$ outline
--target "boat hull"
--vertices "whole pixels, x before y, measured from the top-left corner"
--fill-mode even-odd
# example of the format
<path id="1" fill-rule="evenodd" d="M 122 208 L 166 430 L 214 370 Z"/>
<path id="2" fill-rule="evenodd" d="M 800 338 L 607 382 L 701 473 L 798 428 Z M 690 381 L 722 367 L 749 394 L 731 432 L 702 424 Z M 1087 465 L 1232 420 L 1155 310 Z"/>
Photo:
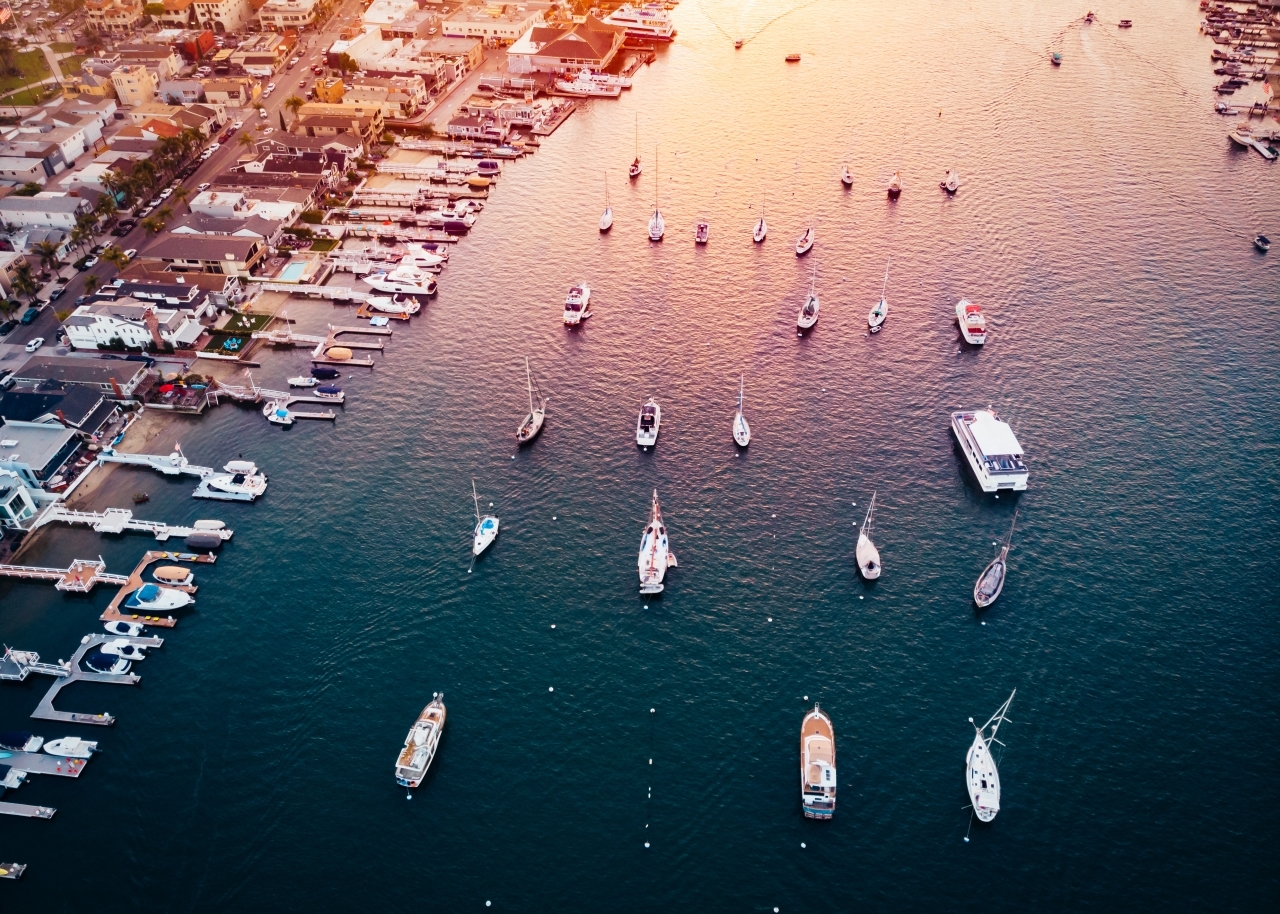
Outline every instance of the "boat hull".
<path id="1" fill-rule="evenodd" d="M 541 410 L 536 410 L 528 415 L 516 434 L 517 443 L 522 446 L 531 443 L 541 432 L 545 418 L 545 413 Z"/>
<path id="2" fill-rule="evenodd" d="M 981 822 L 990 823 L 999 812 L 1000 802 L 1000 786 L 998 772 L 987 745 L 979 732 L 966 757 L 966 782 L 974 813 Z"/>
<path id="3" fill-rule="evenodd" d="M 1003 550 L 1001 555 L 992 561 L 984 570 L 975 584 L 973 595 L 974 602 L 980 608 L 986 608 L 993 604 L 999 598 L 1004 584 L 1007 571 L 1006 556 L 1007 550 Z"/>

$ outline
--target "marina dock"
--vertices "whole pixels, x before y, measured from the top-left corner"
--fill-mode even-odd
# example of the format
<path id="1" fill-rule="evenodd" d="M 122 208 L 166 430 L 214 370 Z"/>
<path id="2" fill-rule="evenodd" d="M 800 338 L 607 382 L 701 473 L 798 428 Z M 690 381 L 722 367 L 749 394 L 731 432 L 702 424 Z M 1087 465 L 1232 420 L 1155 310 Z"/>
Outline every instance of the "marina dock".
<path id="1" fill-rule="evenodd" d="M 117 453 L 113 448 L 105 447 L 99 453 L 97 459 L 98 464 L 115 463 L 148 467 L 164 474 L 172 476 L 191 475 L 201 478 L 212 475 L 215 471 L 211 468 L 189 464 L 180 448 L 168 455 L 159 455 L 124 453 Z"/>
<path id="2" fill-rule="evenodd" d="M 0 878 L 16 880 L 20 878 L 28 865 L 16 863 L 0 863 Z M 52 810 L 50 810 L 50 817 L 52 814 Z"/>
<path id="3" fill-rule="evenodd" d="M 135 614 L 120 613 L 119 607 L 126 595 L 144 584 L 144 573 L 151 564 L 157 561 L 165 561 L 188 562 L 198 564 L 212 564 L 217 561 L 214 554 L 200 554 L 165 551 L 148 551 L 100 617 L 103 622 L 122 620 L 131 621 L 143 621 L 147 624 L 158 627 L 172 627 L 177 624 L 175 617 L 145 617 L 141 619 Z M 197 585 L 186 585 L 166 584 L 165 586 L 192 594 L 198 590 Z"/>
<path id="4" fill-rule="evenodd" d="M 30 774 L 38 774 L 74 778 L 78 778 L 86 766 L 88 759 L 77 758 L 73 759 L 62 756 L 55 756 L 42 751 L 29 753 L 18 751 L 12 753 L 11 757 L 4 760 L 10 767 L 26 771 Z"/>
<path id="5" fill-rule="evenodd" d="M 107 534 L 119 534 L 126 531 L 148 533 L 160 541 L 165 541 L 172 537 L 182 538 L 197 533 L 214 535 L 225 542 L 231 538 L 233 531 L 226 528 L 206 530 L 185 526 L 138 520 L 134 519 L 132 511 L 118 508 L 109 508 L 102 512 L 88 512 L 71 510 L 58 503 L 51 506 L 35 520 L 30 529 L 33 531 L 50 523 L 61 523 L 90 526 L 95 532 Z"/>
<path id="6" fill-rule="evenodd" d="M 32 673 L 57 677 L 68 676 L 70 671 L 67 666 L 40 662 L 38 653 L 7 648 L 0 660 L 0 680 L 23 681 Z"/>
<path id="7" fill-rule="evenodd" d="M 55 808 L 14 803 L 0 801 L 0 814 L 31 818 L 51 819 L 55 812 Z M 11 864 L 0 864 L 0 878 L 17 878 L 21 874 L 10 875 L 4 870 L 15 865 Z"/>
<path id="8" fill-rule="evenodd" d="M 133 685 L 140 681 L 140 676 L 132 673 L 120 674 L 110 674 L 87 671 L 80 667 L 80 662 L 89 651 L 108 641 L 124 637 L 103 633 L 86 636 L 69 662 L 70 672 L 66 675 L 55 679 L 45 696 L 32 714 L 31 718 L 104 726 L 112 726 L 116 719 L 107 712 L 87 713 L 58 711 L 54 707 L 54 702 L 61 689 L 74 682 L 96 682 L 114 684 Z M 157 648 L 163 644 L 163 640 L 157 637 L 131 637 L 122 639 L 138 647 Z M 77 772 L 67 776 L 79 776 Z"/>
<path id="9" fill-rule="evenodd" d="M 29 580 L 51 580 L 55 582 L 55 588 L 67 592 L 88 593 L 99 583 L 122 586 L 128 583 L 129 577 L 105 573 L 105 563 L 100 560 L 75 560 L 70 567 L 64 569 L 0 564 L 0 576 Z"/>

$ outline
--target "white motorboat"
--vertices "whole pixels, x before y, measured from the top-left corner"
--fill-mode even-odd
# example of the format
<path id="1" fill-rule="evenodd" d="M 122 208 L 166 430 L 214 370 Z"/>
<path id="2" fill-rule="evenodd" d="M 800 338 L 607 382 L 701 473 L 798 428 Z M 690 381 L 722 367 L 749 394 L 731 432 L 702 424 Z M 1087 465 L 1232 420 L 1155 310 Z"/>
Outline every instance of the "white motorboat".
<path id="1" fill-rule="evenodd" d="M 128 638 L 122 637 L 105 642 L 98 647 L 105 654 L 113 654 L 132 661 L 144 660 L 146 656 L 143 648 L 130 642 Z"/>
<path id="2" fill-rule="evenodd" d="M 473 555 L 478 556 L 493 543 L 499 531 L 499 518 L 492 515 L 480 515 L 478 499 L 473 478 L 473 499 L 475 503 L 476 521 L 473 539 Z"/>
<path id="3" fill-rule="evenodd" d="M 433 700 L 422 711 L 407 736 L 403 748 L 398 756 L 395 770 L 397 782 L 400 786 L 411 788 L 419 786 L 426 774 L 433 760 L 441 737 L 447 714 L 442 694 L 433 693 Z"/>
<path id="4" fill-rule="evenodd" d="M 518 445 L 523 445 L 532 441 L 540 432 L 544 424 L 547 399 L 543 397 L 532 380 L 528 358 L 526 364 L 527 385 L 529 400 L 529 412 L 518 429 L 516 435 Z"/>
<path id="5" fill-rule="evenodd" d="M 427 214 L 427 218 L 433 221 L 448 222 L 460 222 L 468 228 L 473 227 L 477 220 L 477 216 L 467 207 L 459 208 L 455 205 L 440 208 L 436 213 Z M 404 259 L 399 262 L 404 266 Z"/>
<path id="6" fill-rule="evenodd" d="M 887 280 L 889 268 L 889 264 L 887 263 L 881 298 L 869 313 L 868 318 L 869 332 L 878 334 L 887 316 L 889 305 L 887 298 Z"/>
<path id="7" fill-rule="evenodd" d="M 959 185 L 959 178 L 957 172 L 953 169 L 947 171 L 945 179 L 940 183 L 940 187 L 946 191 L 949 195 L 953 195 L 958 191 Z"/>
<path id="8" fill-rule="evenodd" d="M 871 538 L 871 533 L 876 497 L 874 493 L 863 524 L 860 529 L 856 550 L 856 558 L 860 574 L 866 580 L 876 580 L 881 576 L 882 568 L 879 552 Z"/>
<path id="9" fill-rule="evenodd" d="M 901 178 L 899 172 L 895 171 L 891 179 L 887 189 L 887 193 L 890 198 L 895 199 L 900 195 L 902 188 Z"/>
<path id="10" fill-rule="evenodd" d="M 106 654 L 99 650 L 95 650 L 83 657 L 83 663 L 93 672 L 108 675 L 126 675 L 132 667 L 132 661 L 115 654 Z"/>
<path id="11" fill-rule="evenodd" d="M 1002 490 L 1024 491 L 1027 487 L 1029 473 L 1023 458 L 1023 450 L 1008 424 L 1000 420 L 994 410 L 989 408 L 951 413 L 951 428 L 983 492 L 996 492 Z"/>
<path id="12" fill-rule="evenodd" d="M 762 203 L 761 216 L 755 225 L 753 231 L 753 241 L 756 243 L 761 243 L 767 238 L 767 224 L 765 220 L 765 202 L 762 195 Z"/>
<path id="13" fill-rule="evenodd" d="M 656 445 L 660 429 L 661 415 L 661 410 L 657 401 L 651 397 L 644 404 L 638 416 L 636 431 L 636 439 L 637 445 L 647 447 Z"/>
<path id="14" fill-rule="evenodd" d="M 618 75 L 603 73 L 585 68 L 579 72 L 577 78 L 583 80 L 590 80 L 603 85 L 616 86 L 622 89 L 630 89 L 634 83 L 631 78 Z"/>
<path id="15" fill-rule="evenodd" d="M 836 754 L 833 725 L 828 715 L 815 703 L 814 709 L 806 714 L 802 721 L 800 741 L 800 754 L 802 807 L 806 818 L 831 819 L 835 809 L 837 785 Z"/>
<path id="16" fill-rule="evenodd" d="M 284 404 L 284 401 L 269 401 L 265 405 L 262 411 L 263 415 L 270 423 L 286 427 L 291 426 L 295 420 L 292 414 Z"/>
<path id="17" fill-rule="evenodd" d="M 104 628 L 107 633 L 117 635 L 128 637 L 136 637 L 140 636 L 145 624 L 138 622 L 133 622 L 125 620 L 114 620 L 104 623 Z"/>
<path id="18" fill-rule="evenodd" d="M 437 284 L 433 277 L 427 272 L 402 263 L 392 270 L 373 273 L 364 278 L 364 282 L 376 290 L 385 293 L 396 293 L 427 296 L 434 295 L 437 289 Z"/>
<path id="19" fill-rule="evenodd" d="M 578 324 L 590 317 L 589 304 L 592 289 L 584 282 L 571 287 L 565 299 L 563 317 L 564 324 L 572 326 Z"/>
<path id="20" fill-rule="evenodd" d="M 655 146 L 655 210 L 648 224 L 648 235 L 650 240 L 654 242 L 661 241 L 665 233 L 665 222 L 662 216 L 659 205 L 659 187 L 657 150 Z"/>
<path id="21" fill-rule="evenodd" d="M 402 299 L 398 302 L 396 296 L 386 295 L 370 296 L 365 300 L 365 306 L 370 310 L 384 313 L 413 315 L 420 311 L 421 305 L 416 299 Z"/>
<path id="22" fill-rule="evenodd" d="M 797 327 L 799 332 L 810 329 L 816 324 L 819 316 L 820 302 L 815 290 L 816 274 L 816 263 L 811 278 L 811 286 L 804 303 L 799 310 L 797 318 Z"/>
<path id="23" fill-rule="evenodd" d="M 955 307 L 957 323 L 964 340 L 971 345 L 984 345 L 986 340 L 986 330 L 985 319 L 980 306 L 962 298 Z"/>
<path id="24" fill-rule="evenodd" d="M 299 376 L 288 379 L 288 386 L 296 388 L 308 388 L 316 386 L 318 382 L 317 378 L 306 376 Z"/>
<path id="25" fill-rule="evenodd" d="M 975 604 L 980 608 L 986 608 L 993 604 L 1001 594 L 1007 571 L 1007 557 L 1010 550 L 1012 537 L 1017 517 L 1016 511 L 1008 534 L 997 557 L 987 565 L 975 584 L 973 596 Z"/>
<path id="26" fill-rule="evenodd" d="M 991 742 L 999 743 L 996 734 L 1016 693 L 1016 688 L 1008 699 L 982 727 L 975 726 L 975 738 L 966 756 L 966 778 L 969 797 L 972 801 L 973 810 L 979 820 L 985 823 L 993 820 L 1000 809 L 1000 785 L 997 767 L 990 748 Z M 974 724 L 973 718 L 969 718 L 969 723 Z M 985 734 L 990 727 L 990 736 Z"/>
<path id="27" fill-rule="evenodd" d="M 845 165 L 842 169 L 841 176 L 841 183 L 847 188 L 852 187 L 854 180 L 853 175 L 849 166 Z"/>
<path id="28" fill-rule="evenodd" d="M 815 239 L 815 233 L 813 227 L 808 227 L 797 240 L 795 248 L 797 256 L 805 255 L 812 247 Z"/>
<path id="29" fill-rule="evenodd" d="M 32 753 L 38 752 L 44 743 L 43 737 L 37 736 L 29 731 L 7 731 L 0 734 L 0 750 L 18 751 Z"/>
<path id="30" fill-rule="evenodd" d="M 122 608 L 130 612 L 152 614 L 179 609 L 194 603 L 194 597 L 183 591 L 154 584 L 145 584 L 136 590 L 124 601 Z"/>
<path id="31" fill-rule="evenodd" d="M 606 232 L 611 229 L 613 222 L 613 212 L 609 202 L 607 175 L 606 172 L 605 197 L 605 208 L 599 220 L 599 232 Z"/>
<path id="32" fill-rule="evenodd" d="M 645 594 L 654 594 L 662 592 L 664 588 L 663 579 L 668 568 L 677 567 L 676 555 L 669 549 L 668 535 L 661 514 L 657 491 L 655 487 L 653 493 L 650 519 L 644 530 L 639 552 L 638 565 L 640 581 L 640 593 Z"/>
<path id="33" fill-rule="evenodd" d="M 739 446 L 744 447 L 749 446 L 751 434 L 749 425 L 743 413 L 744 390 L 743 383 L 743 378 L 740 374 L 740 391 L 738 403 L 738 408 L 733 421 L 733 436 L 735 441 Z"/>
<path id="34" fill-rule="evenodd" d="M 74 736 L 69 736 L 45 742 L 43 747 L 45 752 L 52 755 L 67 758 L 75 758 L 88 759 L 97 749 L 99 744 L 95 741 L 86 741 Z"/>
<path id="35" fill-rule="evenodd" d="M 160 566 L 153 571 L 152 576 L 157 583 L 170 586 L 191 586 L 194 581 L 194 573 L 189 569 L 182 566 Z"/>
<path id="36" fill-rule="evenodd" d="M 215 473 L 201 478 L 199 485 L 193 493 L 193 497 L 221 500 L 253 501 L 265 493 L 268 481 L 266 475 L 260 472 L 252 461 L 236 460 L 225 465 L 222 473 Z"/>
<path id="37" fill-rule="evenodd" d="M 407 245 L 405 253 L 399 258 L 398 265 L 412 267 L 421 271 L 433 271 L 441 269 L 447 261 L 447 252 L 432 251 L 420 244 L 412 243 Z"/>
<path id="38" fill-rule="evenodd" d="M 620 96 L 623 87 L 598 81 L 590 78 L 588 71 L 581 71 L 573 81 L 559 80 L 555 82 L 555 89 L 562 94 L 575 97 L 595 97 L 616 98 Z"/>
<path id="39" fill-rule="evenodd" d="M 642 6 L 623 5 L 602 20 L 606 25 L 625 27 L 627 37 L 662 42 L 672 42 L 677 33 L 670 15 L 662 3 L 649 3 Z"/>
<path id="40" fill-rule="evenodd" d="M 642 163 L 639 155 L 638 138 L 638 113 L 636 116 L 636 152 L 635 157 L 628 170 L 629 178 L 635 180 L 642 172 Z"/>
<path id="41" fill-rule="evenodd" d="M 704 245 L 708 243 L 709 239 L 709 223 L 704 220 L 697 222 L 695 229 L 695 245 Z"/>

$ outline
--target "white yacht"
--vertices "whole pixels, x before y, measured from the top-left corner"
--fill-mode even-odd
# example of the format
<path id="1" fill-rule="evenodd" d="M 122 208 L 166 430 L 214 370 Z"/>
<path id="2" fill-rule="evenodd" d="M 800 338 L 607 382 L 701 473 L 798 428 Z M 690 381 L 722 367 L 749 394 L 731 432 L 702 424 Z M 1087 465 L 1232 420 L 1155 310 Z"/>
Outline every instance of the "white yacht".
<path id="1" fill-rule="evenodd" d="M 110 634 L 119 635 L 129 637 L 139 637 L 144 627 L 143 623 L 124 620 L 114 620 L 104 623 L 104 630 Z"/>
<path id="2" fill-rule="evenodd" d="M 709 239 L 709 223 L 705 220 L 700 220 L 695 227 L 695 245 L 704 245 L 708 243 Z"/>
<path id="3" fill-rule="evenodd" d="M 122 609 L 134 613 L 152 614 L 181 608 L 194 603 L 194 597 L 183 591 L 154 584 L 145 584 L 129 595 L 122 605 Z"/>
<path id="4" fill-rule="evenodd" d="M 996 734 L 1016 693 L 1016 688 L 1008 699 L 982 727 L 975 726 L 975 738 L 966 756 L 966 782 L 974 813 L 981 822 L 991 822 L 1000 809 L 1000 785 L 998 771 L 990 749 L 991 742 L 998 742 Z M 974 724 L 973 718 L 969 718 L 969 723 Z M 985 734 L 990 727 L 990 736 Z"/>
<path id="5" fill-rule="evenodd" d="M 881 298 L 869 313 L 868 318 L 869 331 L 876 334 L 880 331 L 887 316 L 889 305 L 887 301 L 887 280 L 889 268 L 887 263 Z"/>
<path id="6" fill-rule="evenodd" d="M 571 287 L 565 299 L 563 317 L 564 323 L 571 326 L 579 324 L 590 316 L 589 303 L 592 289 L 584 282 Z"/>
<path id="7" fill-rule="evenodd" d="M 372 273 L 363 280 L 377 291 L 389 293 L 401 293 L 417 295 L 434 295 L 437 287 L 434 278 L 428 273 L 413 267 L 400 264 L 394 270 Z"/>
<path id="8" fill-rule="evenodd" d="M 735 441 L 739 446 L 744 447 L 749 446 L 751 434 L 749 425 L 743 413 L 743 402 L 744 398 L 743 379 L 740 374 L 740 391 L 738 403 L 738 408 L 733 421 L 733 436 Z"/>
<path id="9" fill-rule="evenodd" d="M 599 97 L 616 98 L 620 96 L 622 90 L 621 86 L 595 80 L 591 78 L 588 71 L 581 71 L 573 81 L 563 80 L 556 80 L 555 85 L 556 90 L 562 94 L 577 97 Z"/>
<path id="10" fill-rule="evenodd" d="M 603 85 L 614 86 L 623 89 L 632 89 L 633 82 L 631 78 L 623 76 L 598 72 L 585 68 L 576 75 L 578 80 L 589 80 Z"/>
<path id="11" fill-rule="evenodd" d="M 677 33 L 669 14 L 662 4 L 651 3 L 638 7 L 623 5 L 603 20 L 605 24 L 625 27 L 627 37 L 644 39 L 652 41 L 668 42 L 673 41 Z"/>
<path id="12" fill-rule="evenodd" d="M 133 661 L 144 660 L 146 656 L 143 648 L 130 642 L 127 637 L 119 637 L 106 642 L 100 645 L 99 650 L 105 654 L 118 656 Z"/>
<path id="13" fill-rule="evenodd" d="M 447 252 L 440 252 L 429 250 L 421 244 L 407 244 L 405 252 L 398 262 L 400 266 L 408 266 L 419 270 L 428 271 L 441 269 L 447 261 L 448 257 Z"/>
<path id="14" fill-rule="evenodd" d="M 828 715 L 815 703 L 814 709 L 806 714 L 802 721 L 800 748 L 802 807 L 806 818 L 831 819 L 834 813 L 837 787 L 836 754 L 833 725 Z"/>
<path id="15" fill-rule="evenodd" d="M 965 341 L 972 345 L 985 345 L 986 333 L 985 319 L 980 306 L 962 298 L 956 305 L 956 319 L 961 333 Z"/>
<path id="16" fill-rule="evenodd" d="M 661 408 L 655 399 L 651 397 L 644 404 L 638 416 L 636 431 L 636 439 L 637 445 L 647 447 L 656 445 L 660 429 L 661 415 Z"/>
<path id="17" fill-rule="evenodd" d="M 816 272 L 816 263 L 811 278 L 811 286 L 804 303 L 799 310 L 797 318 L 798 333 L 811 328 L 818 322 L 820 303 L 815 290 Z"/>
<path id="18" fill-rule="evenodd" d="M 319 382 L 316 378 L 308 376 L 296 376 L 288 379 L 288 386 L 295 388 L 308 388 L 316 386 Z"/>
<path id="19" fill-rule="evenodd" d="M 542 396 L 536 385 L 532 380 L 528 359 L 526 358 L 527 387 L 529 399 L 529 412 L 517 431 L 516 438 L 518 445 L 523 445 L 532 441 L 541 432 L 545 419 L 547 399 Z"/>
<path id="20" fill-rule="evenodd" d="M 874 493 L 863 524 L 860 529 L 856 550 L 856 558 L 860 574 L 866 580 L 876 580 L 881 576 L 882 568 L 879 552 L 871 538 L 872 524 L 875 506 L 876 494 Z"/>
<path id="21" fill-rule="evenodd" d="M 74 736 L 70 736 L 45 742 L 43 746 L 45 753 L 66 758 L 75 758 L 88 759 L 97 749 L 98 745 L 97 741 L 86 741 Z"/>
<path id="22" fill-rule="evenodd" d="M 814 228 L 810 227 L 797 239 L 796 246 L 796 252 L 797 256 L 801 256 L 809 251 L 813 245 L 815 238 Z"/>
<path id="23" fill-rule="evenodd" d="M 380 295 L 366 297 L 365 304 L 369 310 L 385 313 L 414 315 L 420 312 L 421 304 L 415 299 L 405 299 L 400 296 Z"/>
<path id="24" fill-rule="evenodd" d="M 656 487 L 653 493 L 650 519 L 643 533 L 639 552 L 638 565 L 640 581 L 640 593 L 645 594 L 654 594 L 662 592 L 664 588 L 663 579 L 668 568 L 677 567 L 676 555 L 669 550 L 668 535 L 662 519 Z"/>
<path id="25" fill-rule="evenodd" d="M 481 515 L 479 511 L 478 497 L 473 478 L 473 499 L 475 503 L 476 522 L 473 538 L 473 555 L 478 556 L 492 544 L 499 532 L 499 518 L 492 515 Z"/>
<path id="26" fill-rule="evenodd" d="M 1010 426 L 1001 420 L 993 409 L 951 412 L 951 428 L 983 492 L 1007 490 L 1021 491 L 1027 488 L 1028 470 L 1023 460 L 1023 451 Z"/>
<path id="27" fill-rule="evenodd" d="M 267 476 L 259 470 L 252 461 L 236 460 L 225 465 L 222 473 L 215 473 L 201 478 L 199 485 L 193 493 L 193 497 L 221 500 L 252 501 L 264 494 L 267 486 Z"/>
<path id="28" fill-rule="evenodd" d="M 397 782 L 400 786 L 411 788 L 419 786 L 431 765 L 441 737 L 447 714 L 442 694 L 433 693 L 433 700 L 422 711 L 406 738 L 403 748 L 398 756 L 395 770 Z"/>

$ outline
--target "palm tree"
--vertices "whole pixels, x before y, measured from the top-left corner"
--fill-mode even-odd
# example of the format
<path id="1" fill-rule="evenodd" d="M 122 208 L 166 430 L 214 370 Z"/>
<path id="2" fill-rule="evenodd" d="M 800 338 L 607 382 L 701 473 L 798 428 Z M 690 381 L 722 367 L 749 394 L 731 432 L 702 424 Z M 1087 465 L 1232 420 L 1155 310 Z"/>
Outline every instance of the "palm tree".
<path id="1" fill-rule="evenodd" d="M 82 253 L 86 242 L 92 240 L 92 233 L 80 225 L 78 225 L 69 232 L 69 238 L 72 245 L 76 250 Z"/>
<path id="2" fill-rule="evenodd" d="M 156 234 L 164 228 L 164 222 L 155 215 L 142 220 L 140 225 L 151 234 Z"/>
<path id="3" fill-rule="evenodd" d="M 32 251 L 38 255 L 42 268 L 49 269 L 54 269 L 61 265 L 58 254 L 58 246 L 52 242 L 46 241 L 42 241 L 32 246 Z"/>
<path id="4" fill-rule="evenodd" d="M 299 110 L 306 102 L 301 98 L 297 96 L 290 96 L 284 103 L 284 107 L 288 109 L 292 115 L 296 117 Z"/>
<path id="5" fill-rule="evenodd" d="M 32 272 L 31 265 L 24 260 L 14 270 L 14 275 L 12 287 L 15 292 L 21 295 L 25 295 L 29 303 L 38 291 L 39 287 Z"/>
<path id="6" fill-rule="evenodd" d="M 184 186 L 180 185 L 173 190 L 172 198 L 180 203 L 185 202 L 190 193 L 189 189 Z"/>
<path id="7" fill-rule="evenodd" d="M 123 269 L 129 262 L 128 256 L 119 248 L 112 246 L 105 249 L 100 258 L 102 260 L 114 266 L 119 270 Z"/>
<path id="8" fill-rule="evenodd" d="M 87 295 L 93 295 L 101 286 L 101 282 L 96 275 L 91 274 L 86 277 L 84 285 L 85 291 Z"/>
<path id="9" fill-rule="evenodd" d="M 116 201 L 110 193 L 101 196 L 95 208 L 97 215 L 109 223 L 113 221 L 118 211 L 118 207 Z"/>
<path id="10" fill-rule="evenodd" d="M 256 145 L 255 141 L 251 135 L 246 132 L 242 132 L 237 139 L 238 144 L 247 148 L 254 148 Z"/>

